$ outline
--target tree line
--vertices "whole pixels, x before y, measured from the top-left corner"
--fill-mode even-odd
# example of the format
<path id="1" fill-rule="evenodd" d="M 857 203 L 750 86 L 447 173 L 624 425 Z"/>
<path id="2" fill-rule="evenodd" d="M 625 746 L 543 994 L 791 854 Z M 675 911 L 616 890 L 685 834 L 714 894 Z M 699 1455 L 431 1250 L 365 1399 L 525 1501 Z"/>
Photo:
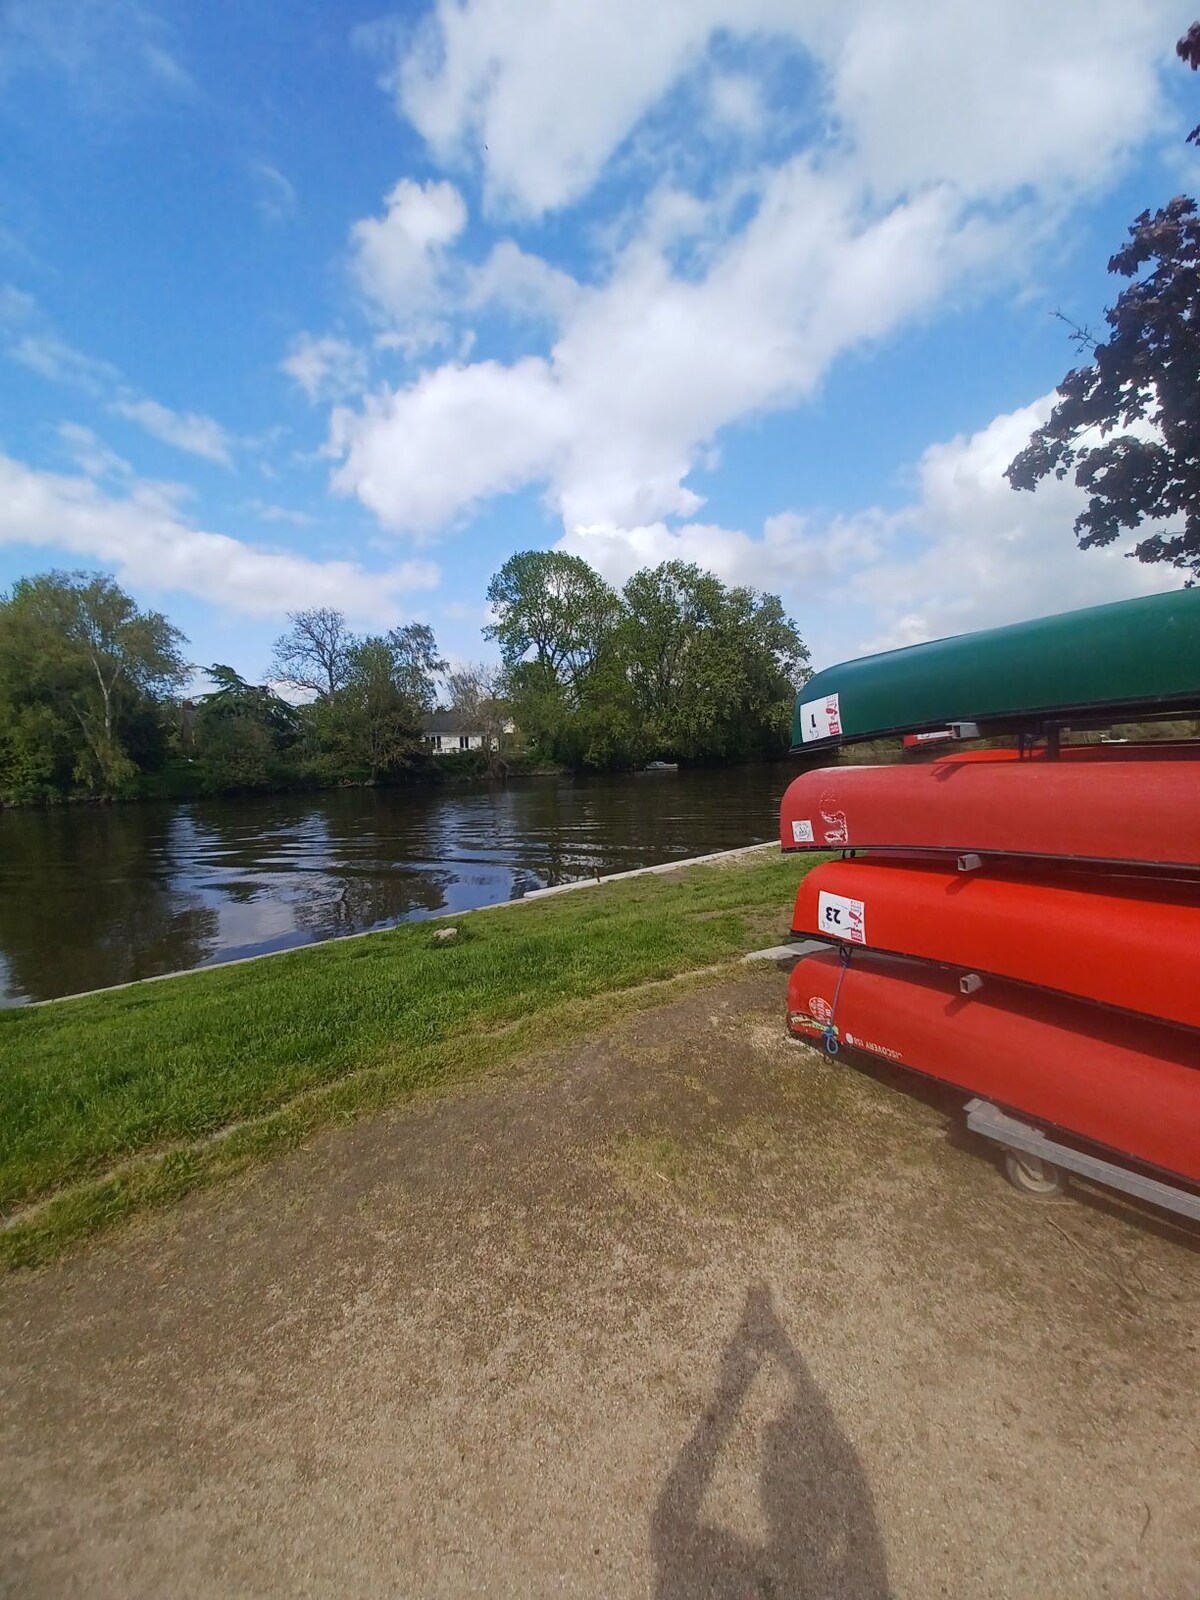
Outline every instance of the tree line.
<path id="1" fill-rule="evenodd" d="M 199 669 L 185 658 L 185 636 L 160 612 L 140 609 L 109 575 L 55 572 L 18 580 L 0 599 L 0 803 L 47 801 L 78 794 L 100 797 L 234 792 L 261 789 L 414 781 L 465 767 L 496 773 L 516 763 L 599 769 L 637 765 L 648 759 L 728 762 L 785 750 L 792 700 L 808 654 L 777 597 L 726 585 L 696 567 L 674 562 L 636 574 L 619 594 L 580 559 L 557 552 L 525 552 L 505 563 L 488 588 L 494 622 L 483 632 L 499 646 L 500 665 L 448 668 L 429 626 L 415 622 L 380 634 L 357 635 L 335 608 L 289 613 L 287 630 L 276 640 L 265 684 L 252 684 L 222 662 Z M 484 734 L 484 748 L 469 760 L 441 761 L 423 737 L 430 714 L 441 707 L 458 713 L 460 727 Z M 201 669 L 209 685 L 205 693 L 184 694 Z"/>
<path id="2" fill-rule="evenodd" d="M 778 596 L 728 585 L 694 565 L 674 560 L 636 573 L 618 593 L 583 560 L 562 552 L 534 552 L 514 554 L 493 578 L 487 595 L 495 620 L 484 632 L 499 648 L 515 717 L 533 744 L 558 763 L 571 767 L 607 768 L 636 765 L 650 759 L 709 763 L 775 755 L 787 748 L 795 690 L 807 675 L 808 651 Z"/>

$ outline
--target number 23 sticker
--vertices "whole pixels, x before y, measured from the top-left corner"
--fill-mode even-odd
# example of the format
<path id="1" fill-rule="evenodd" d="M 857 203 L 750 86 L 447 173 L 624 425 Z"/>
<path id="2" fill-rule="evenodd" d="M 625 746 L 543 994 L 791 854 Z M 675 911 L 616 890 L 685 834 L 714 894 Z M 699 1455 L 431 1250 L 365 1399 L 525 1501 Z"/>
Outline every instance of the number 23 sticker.
<path id="1" fill-rule="evenodd" d="M 819 932 L 825 936 L 865 945 L 865 904 L 860 900 L 821 891 L 819 895 L 818 912 Z"/>

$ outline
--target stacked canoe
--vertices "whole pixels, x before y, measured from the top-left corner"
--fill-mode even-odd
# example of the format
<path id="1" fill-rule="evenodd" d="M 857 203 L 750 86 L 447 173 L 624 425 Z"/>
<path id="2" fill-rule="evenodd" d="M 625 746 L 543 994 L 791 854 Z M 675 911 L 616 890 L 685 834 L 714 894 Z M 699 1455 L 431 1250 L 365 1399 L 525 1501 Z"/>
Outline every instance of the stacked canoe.
<path id="1" fill-rule="evenodd" d="M 788 989 L 789 1028 L 834 1050 L 849 1046 L 935 1077 L 1040 1125 L 1187 1183 L 1200 1183 L 1200 744 L 1184 739 L 1145 743 L 1067 744 L 1068 732 L 1200 712 L 1200 588 L 1111 605 L 852 661 L 822 672 L 800 691 L 793 748 L 818 755 L 849 742 L 905 734 L 909 750 L 898 764 L 823 766 L 795 778 L 781 804 L 781 844 L 786 851 L 841 852 L 802 879 L 795 903 L 793 933 L 825 943 L 796 962 Z M 963 741 L 1000 734 L 1016 736 L 1016 748 L 964 748 Z"/>

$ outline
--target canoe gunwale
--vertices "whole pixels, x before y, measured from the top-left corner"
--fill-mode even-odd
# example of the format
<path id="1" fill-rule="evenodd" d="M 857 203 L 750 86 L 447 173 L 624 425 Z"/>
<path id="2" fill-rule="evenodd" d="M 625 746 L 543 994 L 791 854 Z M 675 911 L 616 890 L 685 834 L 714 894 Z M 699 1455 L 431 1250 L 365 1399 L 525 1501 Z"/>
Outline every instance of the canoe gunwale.
<path id="1" fill-rule="evenodd" d="M 1026 734 L 1038 736 L 1066 731 L 1102 728 L 1123 721 L 1172 721 L 1200 715 L 1200 691 L 1192 691 L 1171 697 L 1157 696 L 1116 702 L 1091 702 L 976 713 L 965 712 L 933 720 L 929 719 L 790 744 L 788 754 L 793 756 L 820 753 L 848 745 L 943 729 L 953 723 L 971 723 L 980 729 L 979 738 Z"/>
<path id="2" fill-rule="evenodd" d="M 975 972 L 992 981 L 1034 993 L 1058 997 L 1106 1013 L 1112 1013 L 1138 1021 L 1146 1021 L 1200 1040 L 1200 1029 L 1176 1019 L 1119 1005 L 1067 990 L 992 971 L 984 967 L 969 966 L 872 943 L 868 946 L 862 946 L 809 931 L 799 930 L 792 926 L 789 937 L 793 940 L 817 943 L 847 964 L 852 964 L 854 954 L 861 950 L 866 954 L 883 956 L 948 973 L 963 975 Z"/>
<path id="3" fill-rule="evenodd" d="M 1152 863 L 1140 858 L 1101 857 L 1051 852 L 997 851 L 991 848 L 965 844 L 950 847 L 902 845 L 857 842 L 848 849 L 819 844 L 780 844 L 780 854 L 832 854 L 842 859 L 851 859 L 868 852 L 889 857 L 951 860 L 961 855 L 975 855 L 990 863 L 1030 861 L 1127 870 L 1143 876 L 1182 872 L 1190 877 L 1200 877 L 1200 862 L 1156 859 Z"/>

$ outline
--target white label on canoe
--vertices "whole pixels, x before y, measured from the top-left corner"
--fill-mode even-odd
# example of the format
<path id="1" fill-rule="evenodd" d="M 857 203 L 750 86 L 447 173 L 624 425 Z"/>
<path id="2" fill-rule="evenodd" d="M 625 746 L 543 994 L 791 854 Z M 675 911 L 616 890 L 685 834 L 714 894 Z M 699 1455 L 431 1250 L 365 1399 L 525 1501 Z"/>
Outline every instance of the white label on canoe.
<path id="1" fill-rule="evenodd" d="M 841 810 L 826 811 L 822 808 L 821 817 L 825 825 L 824 842 L 828 845 L 849 845 L 849 827 L 845 812 Z"/>
<path id="2" fill-rule="evenodd" d="M 897 1062 L 904 1060 L 901 1053 L 895 1050 L 854 1034 L 847 1032 L 844 1036 L 845 1043 L 851 1047 L 855 1047 Z"/>
<path id="3" fill-rule="evenodd" d="M 863 901 L 826 892 L 819 891 L 818 922 L 820 933 L 828 937 L 833 937 L 865 945 L 865 906 Z"/>
<path id="4" fill-rule="evenodd" d="M 833 737 L 840 737 L 842 730 L 840 714 L 839 695 L 835 693 L 819 699 L 802 702 L 800 709 L 802 743 Z"/>
<path id="5" fill-rule="evenodd" d="M 815 842 L 813 823 L 808 820 L 793 820 L 792 825 L 793 842 L 797 844 Z"/>

